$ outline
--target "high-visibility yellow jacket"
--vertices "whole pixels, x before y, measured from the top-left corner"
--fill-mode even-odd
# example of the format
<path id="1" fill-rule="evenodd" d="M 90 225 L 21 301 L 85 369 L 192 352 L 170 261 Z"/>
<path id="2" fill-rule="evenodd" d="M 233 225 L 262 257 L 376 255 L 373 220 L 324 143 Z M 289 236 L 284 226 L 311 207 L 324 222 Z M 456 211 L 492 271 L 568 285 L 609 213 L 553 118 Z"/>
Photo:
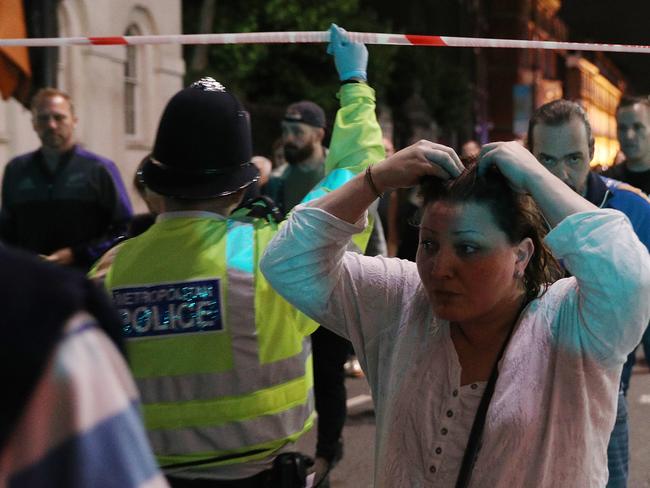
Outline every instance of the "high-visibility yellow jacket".
<path id="1" fill-rule="evenodd" d="M 258 269 L 258 263 L 266 246 L 276 231 L 276 227 L 261 219 L 249 219 L 238 213 L 228 218 L 207 212 L 172 212 L 161 215 L 148 231 L 123 243 L 117 251 L 105 277 L 105 285 L 121 314 L 131 367 L 142 396 L 146 426 L 154 450 L 162 466 L 186 465 L 188 469 L 247 462 L 267 457 L 308 430 L 313 425 L 312 373 L 309 335 L 318 325 L 292 307 L 272 289 Z M 342 85 L 339 95 L 341 106 L 336 117 L 331 146 L 326 163 L 326 177 L 305 199 L 312 199 L 343 184 L 369 164 L 384 158 L 382 135 L 375 116 L 374 89 L 362 84 Z"/>

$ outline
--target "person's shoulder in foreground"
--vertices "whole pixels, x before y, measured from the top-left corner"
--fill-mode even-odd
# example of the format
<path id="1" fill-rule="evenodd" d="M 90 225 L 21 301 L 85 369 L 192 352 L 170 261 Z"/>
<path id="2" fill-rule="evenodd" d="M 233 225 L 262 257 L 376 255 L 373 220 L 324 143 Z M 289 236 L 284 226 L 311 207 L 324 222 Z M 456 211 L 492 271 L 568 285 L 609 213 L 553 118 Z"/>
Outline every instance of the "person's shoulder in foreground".
<path id="1" fill-rule="evenodd" d="M 120 349 L 119 322 L 102 293 L 78 272 L 38 261 L 34 258 L 0 247 L 0 280 L 8 286 L 0 301 L 5 316 L 1 326 L 4 339 L 0 344 L 0 377 L 5 385 L 14 385 L 3 393 L 3 413 L 0 420 L 0 487 L 97 486 L 116 487 L 167 486 L 156 465 L 140 419 L 138 395 Z"/>

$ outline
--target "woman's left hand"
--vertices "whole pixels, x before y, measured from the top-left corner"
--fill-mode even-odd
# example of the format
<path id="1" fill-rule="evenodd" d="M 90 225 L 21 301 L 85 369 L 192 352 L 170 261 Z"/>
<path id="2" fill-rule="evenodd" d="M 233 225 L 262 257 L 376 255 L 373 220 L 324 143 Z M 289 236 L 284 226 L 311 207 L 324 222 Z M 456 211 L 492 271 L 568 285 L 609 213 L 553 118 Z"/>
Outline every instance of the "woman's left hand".
<path id="1" fill-rule="evenodd" d="M 545 171 L 545 169 L 529 151 L 519 143 L 515 141 L 508 142 L 495 142 L 484 145 L 481 149 L 479 160 L 479 174 L 484 174 L 490 166 L 496 166 L 500 171 L 509 181 L 511 186 L 515 191 L 522 192 L 531 192 L 531 184 L 539 175 L 541 171 Z"/>
<path id="2" fill-rule="evenodd" d="M 496 166 L 507 179 L 514 190 L 531 194 L 533 198 L 542 211 L 546 219 L 551 226 L 555 226 L 566 217 L 577 212 L 594 210 L 598 208 L 583 198 L 540 164 L 535 157 L 518 142 L 496 142 L 483 146 L 479 162 L 479 174 L 485 173 L 490 166 Z"/>

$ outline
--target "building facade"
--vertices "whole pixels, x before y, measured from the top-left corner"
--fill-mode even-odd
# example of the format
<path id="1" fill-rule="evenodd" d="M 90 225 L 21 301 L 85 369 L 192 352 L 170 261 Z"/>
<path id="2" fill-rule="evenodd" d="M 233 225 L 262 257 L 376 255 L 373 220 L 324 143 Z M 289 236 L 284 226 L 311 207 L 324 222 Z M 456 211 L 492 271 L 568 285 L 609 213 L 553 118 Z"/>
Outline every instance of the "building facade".
<path id="1" fill-rule="evenodd" d="M 487 108 L 490 140 L 525 139 L 529 119 L 535 108 L 555 99 L 564 98 L 580 103 L 585 109 L 593 127 L 595 139 L 595 153 L 592 166 L 607 166 L 613 161 L 618 150 L 616 131 L 615 111 L 626 85 L 623 75 L 603 53 L 576 54 L 561 50 L 515 49 L 492 50 L 478 53 L 477 63 L 487 65 Z M 562 1 L 558 0 L 492 0 L 490 7 L 483 12 L 488 37 L 523 39 L 568 41 L 568 28 L 558 16 Z"/>
<path id="2" fill-rule="evenodd" d="M 566 98 L 579 101 L 585 110 L 591 123 L 595 142 L 595 151 L 592 166 L 602 168 L 612 165 L 620 148 L 617 135 L 616 110 L 625 89 L 625 84 L 617 68 L 610 63 L 600 52 L 590 60 L 577 54 L 566 56 Z"/>

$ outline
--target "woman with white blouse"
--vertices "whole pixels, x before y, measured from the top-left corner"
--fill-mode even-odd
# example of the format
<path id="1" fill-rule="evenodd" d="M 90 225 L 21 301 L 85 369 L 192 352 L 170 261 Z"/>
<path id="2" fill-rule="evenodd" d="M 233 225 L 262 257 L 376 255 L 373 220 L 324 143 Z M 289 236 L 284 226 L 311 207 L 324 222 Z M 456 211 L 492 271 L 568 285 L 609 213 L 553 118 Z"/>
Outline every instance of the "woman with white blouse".
<path id="1" fill-rule="evenodd" d="M 286 299 L 322 325 L 351 340 L 371 387 L 376 410 L 377 428 L 375 480 L 378 487 L 603 487 L 607 481 L 606 447 L 614 424 L 619 377 L 625 358 L 638 342 L 650 316 L 650 258 L 625 217 L 617 211 L 596 209 L 549 172 L 525 149 L 515 142 L 484 145 L 477 163 L 465 167 L 452 149 L 422 140 L 375 165 L 339 189 L 306 206 L 298 207 L 268 248 L 260 266 L 268 280 Z M 345 251 L 351 236 L 364 228 L 366 208 L 385 190 L 412 187 L 422 181 L 424 205 L 416 263 L 393 258 L 369 257 Z M 557 257 L 573 276 L 561 279 Z M 544 239 L 544 217 L 553 229 Z"/>

